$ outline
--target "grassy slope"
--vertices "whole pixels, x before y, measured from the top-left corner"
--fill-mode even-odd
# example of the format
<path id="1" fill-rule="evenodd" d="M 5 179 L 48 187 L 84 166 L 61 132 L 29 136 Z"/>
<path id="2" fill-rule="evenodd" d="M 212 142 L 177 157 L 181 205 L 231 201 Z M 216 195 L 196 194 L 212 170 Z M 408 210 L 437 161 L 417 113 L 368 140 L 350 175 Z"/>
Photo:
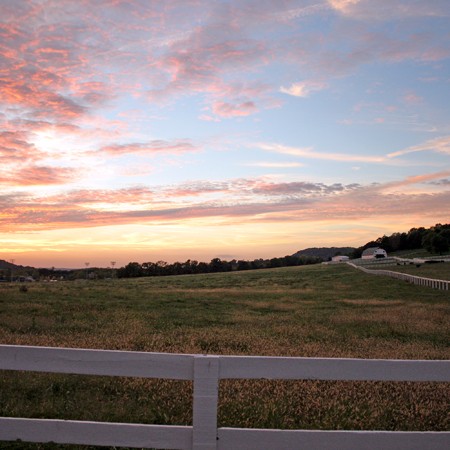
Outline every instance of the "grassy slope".
<path id="1" fill-rule="evenodd" d="M 371 269 L 391 270 L 395 272 L 399 272 L 426 278 L 432 278 L 438 280 L 450 280 L 450 263 L 437 262 L 433 264 L 429 263 L 421 263 L 415 264 L 413 263 L 405 264 L 390 258 L 386 260 L 364 260 L 364 267 Z M 400 258 L 413 258 L 420 257 L 415 255 L 410 251 L 408 255 L 404 252 L 399 252 L 388 255 L 392 257 L 396 256 Z M 428 257 L 425 255 L 420 255 L 423 257 Z"/>
<path id="2" fill-rule="evenodd" d="M 0 337 L 1 343 L 73 347 L 195 353 L 423 359 L 448 359 L 450 293 L 414 286 L 392 279 L 367 275 L 346 266 L 317 266 L 204 275 L 107 281 L 40 284 L 31 285 L 28 292 L 20 292 L 16 285 L 0 285 Z M 221 383 L 219 418 L 220 425 L 252 427 L 449 430 L 448 414 L 449 392 L 447 384 L 411 383 L 225 381 Z M 79 419 L 153 423 L 189 424 L 192 420 L 190 406 L 192 387 L 190 383 L 159 380 L 30 374 L 3 372 L 0 388 L 0 414 L 6 416 L 51 417 Z"/>

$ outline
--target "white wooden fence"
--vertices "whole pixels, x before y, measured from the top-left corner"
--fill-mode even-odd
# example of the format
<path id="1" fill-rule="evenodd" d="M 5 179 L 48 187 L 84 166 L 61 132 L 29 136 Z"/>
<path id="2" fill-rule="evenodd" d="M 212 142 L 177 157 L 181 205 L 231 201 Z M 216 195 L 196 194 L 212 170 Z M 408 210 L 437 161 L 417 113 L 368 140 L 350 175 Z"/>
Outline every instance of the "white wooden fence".
<path id="1" fill-rule="evenodd" d="M 347 264 L 368 274 L 388 276 L 394 278 L 400 279 L 416 285 L 424 286 L 433 288 L 441 290 L 449 290 L 450 281 L 420 277 L 404 273 L 386 270 L 370 269 L 348 262 Z"/>
<path id="2" fill-rule="evenodd" d="M 423 381 L 450 382 L 450 360 L 431 360 L 427 361 L 348 359 L 194 355 L 75 349 L 0 345 L 0 369 L 44 372 L 193 380 L 193 426 L 172 426 L 16 418 L 0 418 L 0 441 L 49 442 L 121 447 L 209 450 L 270 449 L 296 450 L 301 449 L 349 450 L 376 449 L 417 450 L 450 448 L 450 432 L 325 431 L 222 428 L 216 428 L 219 379 L 349 380 L 378 381 Z"/>

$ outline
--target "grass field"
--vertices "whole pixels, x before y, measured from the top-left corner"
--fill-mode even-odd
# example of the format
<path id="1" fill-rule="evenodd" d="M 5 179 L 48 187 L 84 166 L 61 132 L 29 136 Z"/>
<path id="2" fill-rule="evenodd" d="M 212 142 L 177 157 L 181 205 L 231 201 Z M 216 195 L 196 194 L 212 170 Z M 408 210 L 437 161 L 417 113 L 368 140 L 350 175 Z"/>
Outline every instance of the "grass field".
<path id="1" fill-rule="evenodd" d="M 314 266 L 189 276 L 32 284 L 27 292 L 21 292 L 16 284 L 0 285 L 0 342 L 11 344 L 188 353 L 415 359 L 449 359 L 450 313 L 450 292 L 415 286 L 393 279 L 368 275 L 344 265 Z M 219 426 L 327 429 L 450 430 L 448 410 L 450 395 L 448 383 L 336 382 L 303 381 L 292 382 L 243 380 L 220 382 Z M 67 375 L 34 374 L 3 371 L 0 383 L 0 415 L 15 417 L 35 417 L 148 423 L 191 424 L 192 384 L 187 382 Z M 0 448 L 68 448 L 64 446 L 16 446 L 3 443 Z"/>
<path id="2" fill-rule="evenodd" d="M 415 264 L 399 265 L 395 264 L 391 265 L 387 265 L 370 267 L 369 268 L 388 270 L 404 273 L 420 277 L 437 279 L 442 280 L 450 280 L 450 263 L 436 263 L 434 264 L 421 264 L 418 268 Z"/>

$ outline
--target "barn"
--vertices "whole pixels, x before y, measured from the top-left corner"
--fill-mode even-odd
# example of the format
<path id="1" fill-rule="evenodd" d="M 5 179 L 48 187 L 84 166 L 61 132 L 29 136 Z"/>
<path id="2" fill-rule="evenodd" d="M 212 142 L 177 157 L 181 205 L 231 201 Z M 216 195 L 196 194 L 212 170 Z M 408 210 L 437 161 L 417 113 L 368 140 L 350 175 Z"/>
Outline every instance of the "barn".
<path id="1" fill-rule="evenodd" d="M 371 247 L 364 250 L 361 257 L 363 259 L 371 259 L 386 258 L 387 256 L 387 252 L 383 249 L 379 247 Z"/>
<path id="2" fill-rule="evenodd" d="M 337 256 L 333 256 L 332 259 L 333 262 L 344 262 L 349 261 L 349 257 L 344 255 L 335 255 Z"/>

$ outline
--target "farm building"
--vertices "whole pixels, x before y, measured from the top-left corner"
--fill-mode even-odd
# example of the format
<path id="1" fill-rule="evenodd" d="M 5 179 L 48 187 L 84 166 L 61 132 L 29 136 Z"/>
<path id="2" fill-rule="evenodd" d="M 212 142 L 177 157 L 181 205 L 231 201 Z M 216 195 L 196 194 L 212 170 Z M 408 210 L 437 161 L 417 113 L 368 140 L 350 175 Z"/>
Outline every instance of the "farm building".
<path id="1" fill-rule="evenodd" d="M 348 256 L 340 255 L 335 255 L 337 256 L 333 256 L 332 259 L 333 262 L 342 262 L 349 261 L 349 257 Z"/>
<path id="2" fill-rule="evenodd" d="M 387 254 L 385 250 L 381 248 L 377 247 L 371 247 L 364 250 L 361 257 L 363 259 L 365 259 L 386 258 Z"/>

